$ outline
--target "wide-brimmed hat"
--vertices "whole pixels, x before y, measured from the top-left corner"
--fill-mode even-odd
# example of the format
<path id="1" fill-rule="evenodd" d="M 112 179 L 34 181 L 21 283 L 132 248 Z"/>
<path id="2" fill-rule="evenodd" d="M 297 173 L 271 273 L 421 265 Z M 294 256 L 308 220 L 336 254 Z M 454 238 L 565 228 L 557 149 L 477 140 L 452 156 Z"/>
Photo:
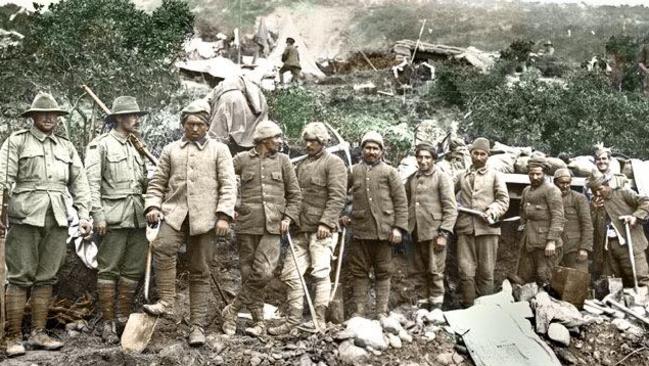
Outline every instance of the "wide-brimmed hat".
<path id="1" fill-rule="evenodd" d="M 137 102 L 135 97 L 129 96 L 118 96 L 114 101 L 112 106 L 111 113 L 107 115 L 107 118 L 119 115 L 135 114 L 139 116 L 145 115 L 150 112 L 140 110 L 140 108 Z"/>
<path id="2" fill-rule="evenodd" d="M 29 109 L 22 113 L 21 116 L 25 117 L 29 117 L 32 113 L 41 112 L 57 113 L 60 115 L 67 115 L 69 112 L 61 108 L 51 94 L 43 92 L 39 92 L 34 99 Z"/>

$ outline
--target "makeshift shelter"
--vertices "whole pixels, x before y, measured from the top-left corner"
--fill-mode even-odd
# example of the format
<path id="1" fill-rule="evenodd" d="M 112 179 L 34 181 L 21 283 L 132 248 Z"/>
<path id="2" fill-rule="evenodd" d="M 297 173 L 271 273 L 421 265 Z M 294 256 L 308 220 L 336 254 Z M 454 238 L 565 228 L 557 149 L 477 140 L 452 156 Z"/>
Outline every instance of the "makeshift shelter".
<path id="1" fill-rule="evenodd" d="M 175 64 L 186 77 L 195 78 L 199 77 L 208 81 L 213 86 L 217 84 L 220 80 L 232 77 L 236 77 L 242 73 L 240 67 L 230 60 L 220 56 L 214 58 L 202 60 L 190 60 L 180 61 Z"/>
<path id="2" fill-rule="evenodd" d="M 432 44 L 424 42 L 419 42 L 408 40 L 400 40 L 393 46 L 393 50 L 398 56 L 411 58 L 415 51 L 415 61 L 440 60 L 454 60 L 468 64 L 480 69 L 481 72 L 487 72 L 494 64 L 497 58 L 499 57 L 497 53 L 491 53 L 480 50 L 474 47 L 467 48 L 451 46 L 440 44 Z"/>
<path id="3" fill-rule="evenodd" d="M 302 70 L 302 73 L 308 77 L 312 77 L 320 79 L 324 78 L 325 74 L 319 69 L 316 63 L 316 59 L 313 54 L 306 45 L 305 41 L 298 32 L 292 20 L 288 19 L 282 26 L 279 32 L 279 36 L 275 47 L 268 57 L 272 64 L 280 68 L 282 64 L 281 56 L 286 46 L 286 38 L 289 37 L 293 38 L 299 52 L 300 62 Z"/>

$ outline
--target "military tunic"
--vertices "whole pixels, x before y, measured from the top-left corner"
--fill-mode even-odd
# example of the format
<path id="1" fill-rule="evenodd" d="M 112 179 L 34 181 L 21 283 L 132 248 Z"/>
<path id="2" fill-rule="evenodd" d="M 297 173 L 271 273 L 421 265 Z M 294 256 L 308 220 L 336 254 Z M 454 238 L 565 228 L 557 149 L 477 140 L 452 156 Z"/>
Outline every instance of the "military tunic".
<path id="1" fill-rule="evenodd" d="M 128 139 L 115 130 L 98 137 L 88 145 L 85 162 L 90 186 L 92 201 L 91 215 L 96 223 L 106 222 L 108 230 L 99 247 L 98 258 L 98 279 L 115 281 L 121 277 L 137 282 L 144 272 L 147 246 L 144 227 L 146 226 L 144 215 L 144 193 L 146 189 L 146 166 L 142 157 Z"/>
<path id="2" fill-rule="evenodd" d="M 66 201 L 71 198 L 80 219 L 89 219 L 90 194 L 87 178 L 80 159 L 72 143 L 65 138 L 54 134 L 46 135 L 35 127 L 30 129 L 18 131 L 5 140 L 0 151 L 0 187 L 10 187 L 8 216 L 10 225 L 7 235 L 6 256 L 9 283 L 22 287 L 49 285 L 56 283 L 56 275 L 65 258 L 68 220 Z"/>
<path id="3" fill-rule="evenodd" d="M 564 209 L 560 190 L 555 186 L 549 183 L 544 183 L 538 187 L 527 186 L 523 191 L 520 210 L 521 216 L 521 223 L 524 227 L 523 245 L 520 253 L 521 257 L 519 264 L 519 275 L 527 282 L 534 280 L 539 283 L 548 283 L 551 278 L 552 271 L 561 257 L 562 237 L 564 226 Z M 545 249 L 548 241 L 555 241 L 556 254 L 549 257 L 545 255 Z"/>
<path id="4" fill-rule="evenodd" d="M 302 196 L 295 172 L 288 156 L 282 152 L 262 157 L 255 148 L 239 153 L 233 158 L 235 174 L 239 176 L 241 181 L 240 200 L 237 204 L 237 237 L 242 279 L 242 287 L 237 299 L 252 311 L 254 316 L 258 317 L 263 308 L 263 289 L 271 278 L 280 258 L 280 226 L 282 218 L 290 218 L 293 223 L 299 224 L 299 214 Z"/>
<path id="5" fill-rule="evenodd" d="M 579 250 L 584 250 L 588 252 L 592 252 L 593 242 L 593 228 L 589 204 L 586 195 L 570 190 L 562 196 L 565 219 L 566 221 L 562 237 L 563 245 L 563 256 L 561 260 L 561 265 L 571 268 L 579 269 L 588 272 L 588 261 L 578 261 L 577 258 Z"/>
<path id="6" fill-rule="evenodd" d="M 433 303 L 442 304 L 444 295 L 444 278 L 446 255 L 446 247 L 438 251 L 435 247 L 434 240 L 440 235 L 447 237 L 452 233 L 457 215 L 457 207 L 452 180 L 449 176 L 436 166 L 434 166 L 432 172 L 428 174 L 417 172 L 410 177 L 406 184 L 406 191 L 409 203 L 409 229 L 413 234 L 413 239 L 416 243 L 415 268 L 417 272 L 425 274 L 425 288 Z"/>
<path id="7" fill-rule="evenodd" d="M 642 285 L 649 286 L 649 270 L 645 252 L 648 246 L 648 242 L 643 230 L 642 222 L 649 218 L 649 197 L 639 195 L 630 189 L 624 188 L 619 188 L 611 191 L 610 196 L 604 202 L 603 207 L 597 207 L 591 204 L 591 208 L 594 230 L 594 272 L 600 275 L 603 266 L 605 274 L 622 278 L 625 287 L 633 286 L 632 270 L 627 245 L 628 239 L 623 221 L 619 219 L 620 216 L 631 215 L 638 219 L 637 224 L 630 229 L 638 282 Z"/>

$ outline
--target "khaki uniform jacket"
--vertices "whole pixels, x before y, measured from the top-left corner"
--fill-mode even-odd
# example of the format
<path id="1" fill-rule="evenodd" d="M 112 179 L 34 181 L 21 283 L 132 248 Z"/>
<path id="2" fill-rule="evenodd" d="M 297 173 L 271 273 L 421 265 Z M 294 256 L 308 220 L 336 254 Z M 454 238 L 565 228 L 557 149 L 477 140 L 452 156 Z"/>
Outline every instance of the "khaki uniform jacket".
<path id="1" fill-rule="evenodd" d="M 236 199 L 236 180 L 232 165 L 232 158 L 227 146 L 214 140 L 207 138 L 197 142 L 192 142 L 184 138 L 169 144 L 163 148 L 156 171 L 148 186 L 145 198 L 145 212 L 154 207 L 160 208 L 165 218 L 166 223 L 175 230 L 180 231 L 184 220 L 188 217 L 190 235 L 194 236 L 206 233 L 214 228 L 219 214 L 233 218 Z"/>
<path id="2" fill-rule="evenodd" d="M 144 194 L 147 185 L 146 166 L 142 157 L 127 138 L 113 130 L 94 139 L 87 147 L 85 161 L 92 201 L 91 213 L 95 222 L 106 222 L 109 228 L 142 228 L 146 226 L 144 218 Z"/>
<path id="3" fill-rule="evenodd" d="M 284 51 L 283 52 L 282 57 L 283 65 L 286 66 L 301 67 L 299 58 L 299 54 L 298 50 L 296 46 L 293 46 L 287 45 Z"/>
<path id="4" fill-rule="evenodd" d="M 354 238 L 365 240 L 388 240 L 393 228 L 399 228 L 404 231 L 408 231 L 408 208 L 404 185 L 403 185 L 396 169 L 382 161 L 372 166 L 362 162 L 353 166 L 348 185 L 352 191 L 352 201 L 351 226 Z"/>
<path id="5" fill-rule="evenodd" d="M 452 233 L 458 214 L 452 179 L 435 165 L 431 174 L 425 175 L 418 172 L 412 175 L 408 180 L 406 184 L 406 189 L 409 205 L 409 231 L 413 233 L 417 232 L 417 241 L 424 241 L 433 240 L 441 230 Z"/>
<path id="6" fill-rule="evenodd" d="M 0 188 L 10 187 L 14 183 L 9 202 L 8 214 L 9 222 L 13 224 L 23 224 L 44 227 L 46 213 L 51 205 L 58 226 L 68 226 L 68 218 L 66 201 L 72 196 L 74 205 L 80 219 L 89 219 L 90 193 L 86 174 L 79 156 L 72 143 L 64 137 L 56 135 L 47 135 L 33 127 L 12 134 L 4 142 L 0 151 Z"/>
<path id="7" fill-rule="evenodd" d="M 240 176 L 240 201 L 237 208 L 238 217 L 237 222 L 237 232 L 241 234 L 262 235 L 266 233 L 280 235 L 280 221 L 285 217 L 289 217 L 293 223 L 299 225 L 299 215 L 302 196 L 295 172 L 288 156 L 282 153 L 278 153 L 262 158 L 254 147 L 248 151 L 238 153 L 234 158 L 234 166 L 235 174 Z"/>
<path id="8" fill-rule="evenodd" d="M 562 237 L 563 243 L 563 254 L 575 252 L 579 250 L 585 250 L 592 253 L 593 243 L 593 227 L 589 204 L 588 200 L 584 194 L 571 190 L 562 197 L 564 207 L 565 225 Z"/>
<path id="9" fill-rule="evenodd" d="M 565 224 L 563 203 L 561 192 L 555 185 L 546 182 L 536 188 L 529 186 L 523 190 L 520 209 L 521 223 L 524 227 L 524 242 L 528 250 L 545 248 L 547 241 L 554 240 L 557 247 L 562 247 L 562 242 L 561 238 Z"/>
<path id="10" fill-rule="evenodd" d="M 300 162 L 296 169 L 296 174 L 302 193 L 302 205 L 299 222 L 299 232 L 316 232 L 319 225 L 326 225 L 333 231 L 338 231 L 338 220 L 346 201 L 347 169 L 342 159 L 324 150 L 314 158 L 308 157 Z"/>
<path id="11" fill-rule="evenodd" d="M 626 215 L 632 215 L 643 221 L 649 216 L 649 197 L 639 195 L 631 189 L 622 188 L 613 190 L 609 198 L 604 201 L 604 207 L 598 208 L 591 206 L 595 236 L 595 251 L 604 251 L 607 234 L 607 226 L 609 221 L 615 228 L 616 232 L 626 240 L 627 239 L 625 225 L 618 217 Z M 641 223 L 639 220 L 636 225 L 630 229 L 634 253 L 641 253 L 647 249 L 648 243 Z"/>
<path id="12" fill-rule="evenodd" d="M 459 206 L 485 212 L 488 208 L 496 220 L 507 212 L 509 205 L 509 195 L 503 175 L 495 170 L 485 167 L 476 170 L 472 168 L 468 171 L 458 174 L 455 178 L 455 192 L 459 193 L 457 202 Z M 459 212 L 455 230 L 457 234 L 471 234 L 475 236 L 490 235 L 500 235 L 501 231 L 499 227 L 490 227 L 487 222 L 480 217 L 467 213 Z M 472 185 L 471 183 L 472 178 L 474 180 Z"/>

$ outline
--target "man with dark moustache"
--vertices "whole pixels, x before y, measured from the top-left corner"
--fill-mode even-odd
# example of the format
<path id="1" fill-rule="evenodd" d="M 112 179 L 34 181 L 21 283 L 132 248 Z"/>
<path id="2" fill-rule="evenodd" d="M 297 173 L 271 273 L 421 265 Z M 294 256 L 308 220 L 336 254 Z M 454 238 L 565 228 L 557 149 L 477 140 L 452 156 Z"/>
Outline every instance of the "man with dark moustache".
<path id="1" fill-rule="evenodd" d="M 262 121 L 257 126 L 253 135 L 255 147 L 247 151 L 238 153 L 234 159 L 234 171 L 240 178 L 240 200 L 237 207 L 237 239 L 242 281 L 240 290 L 235 299 L 222 310 L 223 321 L 222 330 L 227 335 L 235 335 L 237 314 L 242 307 L 246 307 L 251 313 L 254 325 L 245 329 L 246 333 L 253 336 L 263 336 L 266 332 L 266 326 L 263 315 L 265 288 L 272 277 L 280 258 L 280 237 L 287 233 L 292 222 L 298 224 L 302 196 L 294 169 L 287 155 L 279 152 L 283 143 L 281 127 L 271 121 Z"/>
<path id="2" fill-rule="evenodd" d="M 338 239 L 338 219 L 345 203 L 346 197 L 347 171 L 343 161 L 339 157 L 328 152 L 325 148 L 330 139 L 330 135 L 324 123 L 314 122 L 306 125 L 303 130 L 302 136 L 308 157 L 297 164 L 296 173 L 303 197 L 299 223 L 293 237 L 297 261 L 302 275 L 311 267 L 310 274 L 314 280 L 315 294 L 313 302 L 318 323 L 323 329 L 326 323 L 325 316 L 331 293 L 330 273 L 332 256 Z M 293 260 L 285 260 L 280 279 L 288 285 L 287 298 L 288 307 L 286 321 L 276 327 L 268 328 L 268 333 L 275 335 L 287 333 L 302 321 L 304 294 L 298 271 Z"/>
<path id="3" fill-rule="evenodd" d="M 563 245 L 563 249 L 562 258 L 560 263 L 562 266 L 588 272 L 588 258 L 593 246 L 593 229 L 590 209 L 588 200 L 584 194 L 575 191 L 571 189 L 572 178 L 569 169 L 557 169 L 554 175 L 554 183 L 561 191 L 564 209 L 564 216 L 566 220 L 562 237 Z"/>
<path id="4" fill-rule="evenodd" d="M 497 258 L 498 243 L 501 232 L 499 227 L 491 227 L 488 223 L 496 221 L 507 211 L 509 204 L 509 196 L 503 175 L 486 165 L 490 152 L 490 142 L 485 138 L 475 138 L 470 149 L 472 165 L 468 171 L 459 174 L 455 180 L 455 191 L 458 195 L 458 206 L 478 211 L 480 215 L 463 212 L 459 212 L 455 228 L 458 237 L 457 250 L 459 271 L 461 282 L 463 306 L 468 307 L 472 305 L 476 297 L 492 294 L 494 290 L 494 271 Z"/>
<path id="5" fill-rule="evenodd" d="M 649 215 L 649 197 L 643 196 L 628 188 L 613 188 L 609 185 L 611 178 L 598 172 L 594 172 L 588 179 L 587 183 L 594 195 L 591 205 L 591 210 L 593 219 L 595 248 L 602 248 L 603 263 L 595 263 L 594 273 L 603 273 L 608 276 L 621 277 L 625 287 L 634 287 L 634 282 L 631 261 L 627 245 L 632 242 L 638 285 L 649 286 L 649 270 L 645 252 L 648 244 L 642 225 Z M 629 223 L 631 238 L 627 236 L 625 226 Z"/>
<path id="6" fill-rule="evenodd" d="M 444 300 L 444 278 L 447 242 L 453 230 L 457 216 L 457 207 L 452 178 L 436 167 L 435 162 L 437 158 L 436 148 L 430 143 L 424 142 L 416 145 L 415 154 L 418 165 L 418 171 L 409 178 L 405 186 L 409 204 L 409 230 L 412 234 L 416 252 L 415 257 L 415 268 L 417 272 L 424 274 L 427 299 L 430 309 L 440 309 Z"/>
<path id="7" fill-rule="evenodd" d="M 115 125 L 111 131 L 99 136 L 88 145 L 85 160 L 92 201 L 91 212 L 98 235 L 103 236 L 97 256 L 98 267 L 97 284 L 98 298 L 103 320 L 102 339 L 108 343 L 117 343 L 119 339 L 116 332 L 115 315 L 115 303 L 116 287 L 118 287 L 118 306 L 120 322 L 125 323 L 132 310 L 133 300 L 139 281 L 144 273 L 147 248 L 148 244 L 145 235 L 144 204 L 144 194 L 147 183 L 147 172 L 145 162 L 133 145 L 128 135 L 136 132 L 139 125 L 139 118 L 147 113 L 140 110 L 135 97 L 119 96 L 113 103 L 112 112 L 107 118 Z"/>
<path id="8" fill-rule="evenodd" d="M 545 158 L 537 157 L 530 159 L 528 163 L 528 176 L 531 184 L 523 190 L 520 209 L 521 223 L 524 232 L 518 271 L 519 275 L 526 283 L 534 281 L 541 286 L 549 284 L 552 275 L 552 271 L 561 258 L 562 236 L 564 225 L 564 211 L 561 191 L 554 185 L 545 181 L 545 171 L 547 167 Z"/>
<path id="9" fill-rule="evenodd" d="M 402 232 L 408 231 L 408 205 L 404 187 L 396 169 L 383 161 L 384 147 L 383 137 L 377 132 L 371 131 L 363 136 L 361 144 L 362 150 L 362 161 L 353 166 L 348 185 L 351 189 L 352 199 L 351 227 L 353 235 L 349 256 L 349 270 L 353 278 L 353 291 L 354 315 L 364 316 L 366 311 L 370 274 L 373 268 L 375 281 L 376 301 L 375 311 L 378 318 L 387 316 L 392 272 L 392 247 L 402 242 Z M 349 222 L 348 218 L 342 217 L 343 224 Z"/>

